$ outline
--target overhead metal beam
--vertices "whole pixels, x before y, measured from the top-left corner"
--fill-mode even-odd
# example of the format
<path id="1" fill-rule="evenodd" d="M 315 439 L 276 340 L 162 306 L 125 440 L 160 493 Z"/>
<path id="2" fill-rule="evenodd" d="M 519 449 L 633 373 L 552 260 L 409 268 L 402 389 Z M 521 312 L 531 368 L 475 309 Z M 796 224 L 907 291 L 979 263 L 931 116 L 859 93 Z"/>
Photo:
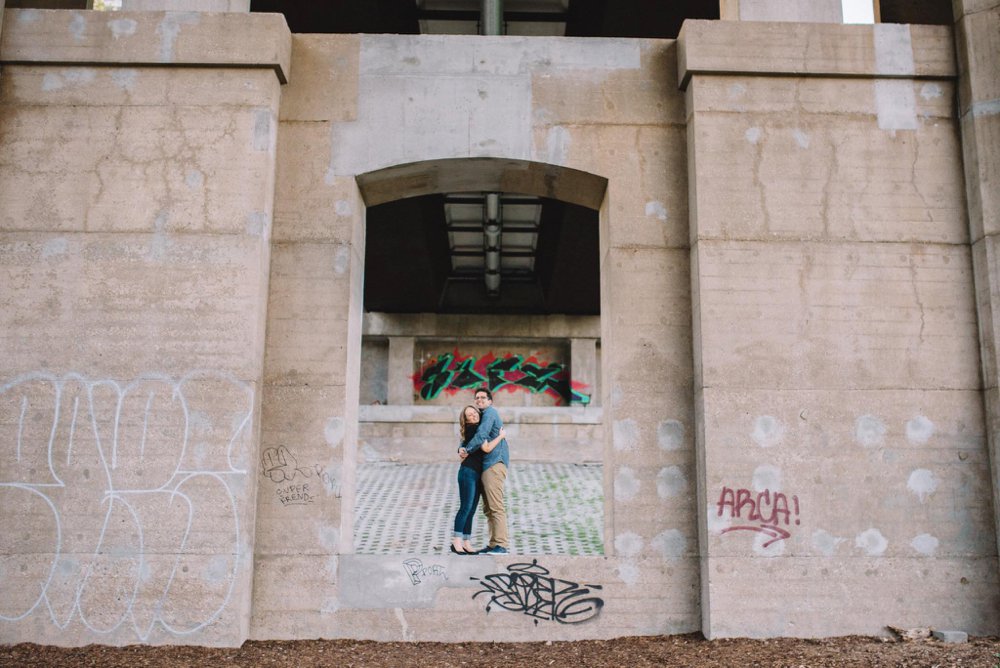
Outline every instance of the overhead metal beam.
<path id="1" fill-rule="evenodd" d="M 532 258 L 536 255 L 534 251 L 503 250 L 502 255 L 503 257 L 514 258 Z M 460 250 L 451 250 L 449 255 L 460 257 L 485 257 L 485 251 Z"/>

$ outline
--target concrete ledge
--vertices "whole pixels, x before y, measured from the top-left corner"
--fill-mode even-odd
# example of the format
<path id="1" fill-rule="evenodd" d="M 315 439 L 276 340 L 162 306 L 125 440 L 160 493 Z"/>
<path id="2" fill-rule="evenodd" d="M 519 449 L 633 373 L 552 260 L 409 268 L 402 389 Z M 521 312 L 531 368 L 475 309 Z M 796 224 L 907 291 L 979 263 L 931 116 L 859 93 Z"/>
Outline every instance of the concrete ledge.
<path id="1" fill-rule="evenodd" d="M 444 337 L 468 339 L 473 337 L 494 340 L 512 338 L 600 338 L 600 316 L 549 315 L 510 317 L 506 315 L 492 315 L 486 314 L 464 315 L 424 313 L 416 314 L 393 314 L 377 312 L 366 312 L 363 317 L 363 336 L 389 336 Z"/>
<path id="2" fill-rule="evenodd" d="M 684 90 L 694 74 L 740 74 L 885 78 L 952 78 L 957 76 L 952 28 L 945 26 L 884 24 L 858 25 L 750 22 L 687 20 L 678 37 L 678 67 L 680 88 Z"/>
<path id="3" fill-rule="evenodd" d="M 603 420 L 603 410 L 598 407 L 507 407 L 495 406 L 505 423 L 560 424 L 601 424 Z M 375 405 L 359 407 L 359 422 L 386 422 L 457 423 L 459 406 L 392 406 Z"/>
<path id="4" fill-rule="evenodd" d="M 0 65 L 25 64 L 135 66 L 180 66 L 273 69 L 280 82 L 287 83 L 291 65 L 291 34 L 281 14 L 202 13 L 198 12 L 109 12 L 25 9 L 19 10 L 9 9 L 5 13 L 0 40 Z"/>

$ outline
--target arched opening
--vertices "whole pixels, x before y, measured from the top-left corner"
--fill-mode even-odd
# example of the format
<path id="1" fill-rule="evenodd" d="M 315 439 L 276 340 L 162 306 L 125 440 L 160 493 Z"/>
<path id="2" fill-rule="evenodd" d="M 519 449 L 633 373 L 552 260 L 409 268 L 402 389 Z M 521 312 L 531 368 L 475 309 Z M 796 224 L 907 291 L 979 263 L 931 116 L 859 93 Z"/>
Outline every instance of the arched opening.
<path id="1" fill-rule="evenodd" d="M 472 158 L 442 160 L 402 165 L 362 175 L 357 180 L 366 205 L 365 300 L 362 332 L 357 480 L 353 549 L 360 554 L 435 554 L 447 549 L 458 504 L 457 473 L 458 415 L 478 387 L 490 387 L 509 436 L 511 466 L 505 487 L 512 553 L 590 555 L 604 553 L 603 418 L 598 396 L 600 348 L 600 289 L 597 214 L 608 182 L 592 174 L 528 161 Z M 486 523 L 480 510 L 474 522 L 473 544 L 486 544 Z"/>

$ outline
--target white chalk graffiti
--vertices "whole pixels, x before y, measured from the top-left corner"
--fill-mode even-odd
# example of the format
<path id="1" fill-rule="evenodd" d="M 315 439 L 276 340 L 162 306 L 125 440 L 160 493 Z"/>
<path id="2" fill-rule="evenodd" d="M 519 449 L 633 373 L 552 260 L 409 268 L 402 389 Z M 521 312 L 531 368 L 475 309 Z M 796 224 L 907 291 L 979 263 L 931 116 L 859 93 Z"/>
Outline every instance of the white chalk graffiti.
<path id="1" fill-rule="evenodd" d="M 158 625 L 166 632 L 183 635 L 199 631 L 219 617 L 232 596 L 242 555 L 237 498 L 247 498 L 247 470 L 254 399 L 252 386 L 223 373 L 195 371 L 177 380 L 161 375 L 146 375 L 124 385 L 114 380 L 90 380 L 79 375 L 27 374 L 0 386 L 0 548 L 0 620 L 15 622 L 34 614 L 47 615 L 60 630 L 75 620 L 94 633 L 110 633 L 129 625 L 144 642 Z"/>

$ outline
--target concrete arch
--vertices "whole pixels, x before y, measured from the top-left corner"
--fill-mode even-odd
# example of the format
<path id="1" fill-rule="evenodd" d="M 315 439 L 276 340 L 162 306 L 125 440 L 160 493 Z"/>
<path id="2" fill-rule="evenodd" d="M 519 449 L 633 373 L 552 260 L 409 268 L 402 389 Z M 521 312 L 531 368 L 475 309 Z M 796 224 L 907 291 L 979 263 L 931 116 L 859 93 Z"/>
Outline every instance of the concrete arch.
<path id="1" fill-rule="evenodd" d="M 436 159 L 407 163 L 368 172 L 357 176 L 357 182 L 365 204 L 369 207 L 404 198 L 444 192 L 499 191 L 547 197 L 597 210 L 601 207 L 608 183 L 606 178 L 583 171 L 551 164 L 515 159 L 488 157 Z"/>

